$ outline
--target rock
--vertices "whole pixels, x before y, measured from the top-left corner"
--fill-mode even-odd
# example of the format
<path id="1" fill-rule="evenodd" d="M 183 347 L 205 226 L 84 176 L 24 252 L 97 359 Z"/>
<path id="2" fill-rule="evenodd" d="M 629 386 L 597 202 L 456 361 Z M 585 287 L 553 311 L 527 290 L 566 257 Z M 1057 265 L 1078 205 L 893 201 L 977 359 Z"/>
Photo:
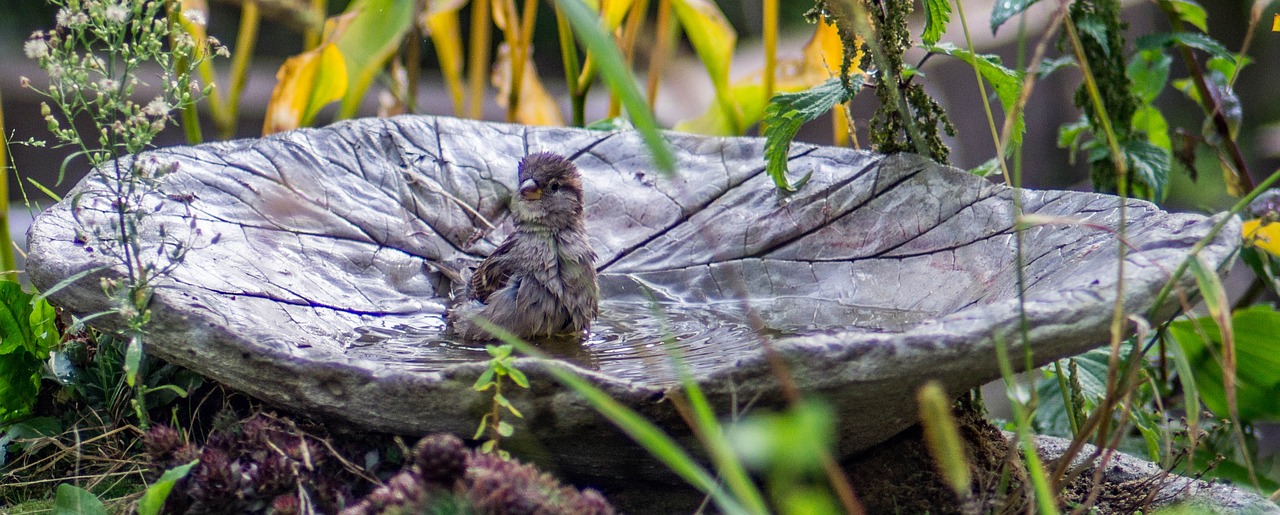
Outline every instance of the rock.
<path id="1" fill-rule="evenodd" d="M 783 401 L 755 330 L 761 325 L 802 389 L 831 403 L 841 415 L 839 451 L 843 455 L 881 442 L 915 421 L 914 392 L 923 382 L 936 378 L 954 395 L 996 378 L 995 341 L 1003 341 L 1022 357 L 1013 198 L 1040 224 L 1023 232 L 1026 321 L 1033 362 L 1038 365 L 1106 343 L 1117 284 L 1119 198 L 1091 193 L 1016 190 L 909 155 L 885 156 L 839 148 L 794 145 L 790 169 L 813 177 L 797 194 L 780 195 L 763 170 L 763 139 L 669 135 L 681 172 L 670 179 L 653 170 L 637 133 L 518 126 L 418 116 L 357 120 L 264 138 L 160 149 L 139 158 L 177 166 L 149 201 L 143 248 L 154 252 L 162 224 L 170 237 L 196 236 L 197 245 L 155 289 L 147 350 L 276 405 L 369 429 L 414 434 L 445 431 L 470 436 L 491 398 L 470 388 L 488 358 L 480 346 L 441 340 L 444 287 L 440 272 L 478 263 L 510 229 L 502 219 L 522 155 L 547 149 L 573 157 L 585 176 L 589 230 L 598 258 L 604 307 L 587 348 L 545 346 L 574 362 L 573 370 L 693 447 L 697 445 L 663 392 L 678 383 L 660 344 L 669 334 L 722 417 L 746 407 L 776 407 Z M 524 357 L 517 362 L 534 387 L 503 390 L 526 415 L 506 444 L 585 474 L 663 475 L 660 466 L 547 371 L 551 363 Z M 1209 238 L 1199 255 L 1212 266 L 1227 267 L 1238 242 L 1239 220 L 1166 213 L 1146 201 L 1128 200 L 1122 305 L 1129 314 L 1169 317 L 1174 303 L 1152 310 L 1157 294 L 1197 241 Z M 42 291 L 71 276 L 113 263 L 92 242 L 77 241 L 76 213 L 82 223 L 109 224 L 101 177 L 92 173 L 63 201 L 40 216 L 31 227 L 29 277 Z M 120 267 L 93 273 L 52 294 L 49 300 L 80 316 L 108 309 L 99 278 L 122 274 Z"/>

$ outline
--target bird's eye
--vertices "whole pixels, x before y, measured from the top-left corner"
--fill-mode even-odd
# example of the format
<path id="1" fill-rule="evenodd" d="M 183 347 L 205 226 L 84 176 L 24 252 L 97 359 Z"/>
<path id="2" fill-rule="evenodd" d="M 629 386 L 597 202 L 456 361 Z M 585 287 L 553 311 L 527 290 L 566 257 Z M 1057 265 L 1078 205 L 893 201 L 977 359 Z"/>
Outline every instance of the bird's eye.
<path id="1" fill-rule="evenodd" d="M 558 192 L 560 189 L 560 183 L 558 182 L 553 182 L 555 181 L 551 182 L 549 186 L 552 192 Z"/>

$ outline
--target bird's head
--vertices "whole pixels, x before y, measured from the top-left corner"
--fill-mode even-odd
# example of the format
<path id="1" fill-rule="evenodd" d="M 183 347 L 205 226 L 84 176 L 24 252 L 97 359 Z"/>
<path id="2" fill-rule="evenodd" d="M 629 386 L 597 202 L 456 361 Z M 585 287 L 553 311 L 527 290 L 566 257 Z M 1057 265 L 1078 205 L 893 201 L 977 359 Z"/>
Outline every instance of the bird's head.
<path id="1" fill-rule="evenodd" d="M 556 153 L 545 152 L 528 155 L 518 165 L 518 190 L 513 200 L 512 211 L 518 221 L 525 223 L 535 223 L 555 229 L 565 229 L 581 223 L 583 216 L 583 190 L 581 178 L 575 164 Z"/>

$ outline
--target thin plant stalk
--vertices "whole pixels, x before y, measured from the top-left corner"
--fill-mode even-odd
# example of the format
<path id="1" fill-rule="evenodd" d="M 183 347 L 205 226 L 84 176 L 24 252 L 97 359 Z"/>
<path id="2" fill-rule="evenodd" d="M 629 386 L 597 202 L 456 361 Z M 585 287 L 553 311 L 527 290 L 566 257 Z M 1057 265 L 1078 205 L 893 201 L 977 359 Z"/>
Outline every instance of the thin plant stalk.
<path id="1" fill-rule="evenodd" d="M 1016 437 L 1024 457 L 1030 478 L 1035 504 L 1040 514 L 1051 515 L 1059 513 L 1054 492 L 1048 479 L 1032 435 L 1029 415 L 1019 398 L 1014 393 L 1016 389 L 1017 377 L 1012 368 L 1006 341 L 1002 338 L 996 337 L 994 343 L 997 358 L 1005 384 L 1006 392 L 1014 418 Z"/>
<path id="2" fill-rule="evenodd" d="M 304 33 L 303 41 L 305 50 L 310 50 L 318 47 L 321 42 L 323 24 L 309 26 Z M 310 9 L 323 20 L 327 16 L 327 8 L 328 10 L 327 0 L 310 0 Z"/>
<path id="3" fill-rule="evenodd" d="M 9 192 L 8 183 L 9 179 L 8 136 L 5 130 L 4 121 L 3 100 L 0 94 L 0 275 L 9 275 L 16 280 L 17 268 L 10 229 L 9 211 Z"/>
<path id="4" fill-rule="evenodd" d="M 635 0 L 628 12 L 621 43 L 625 61 L 628 68 L 633 70 L 634 64 L 635 45 L 647 14 L 649 0 Z M 621 102 L 618 96 L 611 94 L 607 118 L 614 118 L 621 115 Z"/>
<path id="5" fill-rule="evenodd" d="M 980 71 L 977 66 L 972 66 L 974 74 L 979 89 L 980 97 L 992 139 L 997 151 L 996 159 L 1000 166 L 1003 176 L 1006 185 L 1012 185 L 1010 174 L 1001 148 L 1000 135 L 996 127 L 989 97 Z M 971 37 L 964 10 L 962 1 L 956 0 L 954 3 L 961 23 L 968 51 L 973 55 L 977 55 Z M 1005 113 L 1007 118 L 1013 113 Z"/>
<path id="6" fill-rule="evenodd" d="M 862 34 L 872 34 L 865 40 L 883 80 L 875 85 L 879 88 L 886 88 L 895 108 L 899 111 L 908 134 L 914 145 L 918 154 L 928 156 L 930 152 L 923 134 L 905 99 L 899 90 L 900 78 L 890 66 L 884 54 L 885 48 L 880 39 L 883 31 L 878 30 L 867 22 L 873 18 L 867 10 L 866 0 L 844 0 L 853 14 L 852 19 L 856 32 Z"/>
<path id="7" fill-rule="evenodd" d="M 580 65 L 580 58 L 569 21 L 558 2 L 552 2 L 557 26 L 557 30 L 566 80 L 566 84 L 570 93 L 572 109 L 572 122 L 574 126 L 581 127 L 585 125 L 585 99 L 586 93 L 578 88 L 577 78 L 581 72 Z"/>
<path id="8" fill-rule="evenodd" d="M 662 74 L 673 50 L 678 28 L 678 23 L 674 16 L 670 0 L 659 0 L 655 25 L 656 31 L 655 39 L 656 43 L 650 60 L 647 74 L 646 97 L 648 105 L 655 105 Z"/>
<path id="9" fill-rule="evenodd" d="M 779 0 L 763 0 L 762 11 L 762 22 L 764 53 L 764 71 L 763 80 L 764 98 L 771 98 L 775 89 L 777 60 L 778 19 L 779 15 Z"/>
<path id="10" fill-rule="evenodd" d="M 1205 78 L 1204 70 L 1196 59 L 1190 47 L 1184 44 L 1177 44 L 1181 58 L 1198 93 L 1205 110 L 1212 120 L 1215 131 L 1221 139 L 1237 175 L 1244 190 L 1251 190 L 1254 186 L 1247 163 L 1232 134 L 1229 123 L 1216 99 L 1217 98 L 1210 90 Z M 1168 1 L 1157 2 L 1169 19 L 1173 31 L 1178 32 L 1184 30 L 1182 22 Z M 1251 20 L 1249 34 L 1252 34 L 1252 29 L 1257 20 Z"/>
<path id="11" fill-rule="evenodd" d="M 489 2 L 485 0 L 476 0 L 471 2 L 471 28 L 469 44 L 468 83 L 469 106 L 468 117 L 477 120 L 482 119 L 485 84 L 489 66 L 489 49 L 491 34 Z"/>
<path id="12" fill-rule="evenodd" d="M 403 58 L 406 71 L 406 89 L 403 100 L 407 113 L 416 113 L 418 104 L 418 92 L 420 83 L 421 67 L 421 52 L 424 36 L 418 23 L 413 23 L 410 27 L 409 33 L 405 44 Z M 415 19 L 419 16 L 415 13 Z"/>
<path id="13" fill-rule="evenodd" d="M 236 46 L 233 51 L 230 72 L 229 87 L 225 109 L 221 110 L 222 116 L 216 116 L 220 137 L 227 139 L 234 137 L 237 126 L 241 95 L 246 84 L 248 73 L 260 25 L 261 16 L 260 7 L 256 0 L 248 0 L 243 3 L 239 28 L 237 33 Z"/>

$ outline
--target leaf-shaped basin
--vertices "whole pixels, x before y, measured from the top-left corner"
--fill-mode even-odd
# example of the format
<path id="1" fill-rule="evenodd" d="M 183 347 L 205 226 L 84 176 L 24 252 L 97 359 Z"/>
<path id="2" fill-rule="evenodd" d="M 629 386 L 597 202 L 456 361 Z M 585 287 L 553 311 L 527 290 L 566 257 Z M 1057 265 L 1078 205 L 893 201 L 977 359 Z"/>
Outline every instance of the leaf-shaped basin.
<path id="1" fill-rule="evenodd" d="M 588 226 L 601 274 L 603 313 L 584 349 L 549 349 L 573 361 L 581 374 L 672 432 L 688 435 L 663 391 L 675 383 L 665 350 L 676 347 L 723 416 L 741 408 L 778 406 L 781 397 L 759 341 L 769 336 L 801 388 L 829 401 L 840 415 L 840 450 L 845 453 L 877 444 L 915 421 L 914 390 L 934 378 L 955 394 L 999 376 L 993 341 L 1018 342 L 1017 260 L 1013 198 L 1046 223 L 1024 231 L 1022 249 L 1028 335 L 1035 364 L 1082 352 L 1107 340 L 1117 281 L 1119 198 L 1088 193 L 1014 190 L 913 156 L 883 156 L 846 149 L 796 145 L 790 169 L 813 177 L 799 193 L 780 196 L 763 170 L 762 139 L 669 135 L 681 170 L 675 179 L 655 174 L 637 133 L 527 127 L 418 116 L 358 120 L 263 138 L 157 150 L 142 158 L 178 165 L 151 200 L 147 235 L 199 228 L 202 240 L 155 290 L 149 351 L 270 402 L 372 429 L 408 433 L 471 431 L 488 405 L 487 395 L 470 390 L 487 356 L 481 347 L 440 339 L 443 303 L 439 269 L 475 264 L 510 230 L 502 217 L 516 178 L 515 163 L 527 153 L 546 150 L 572 155 L 584 175 Z M 547 363 L 527 358 L 519 362 L 534 384 L 530 391 L 507 391 L 526 416 L 516 431 L 555 459 L 586 472 L 636 474 L 644 454 L 547 374 Z M 1126 203 L 1123 301 L 1127 313 L 1146 314 L 1163 283 L 1218 218 L 1165 213 L 1147 202 Z M 110 261 L 78 237 L 68 200 L 39 216 L 31 230 L 30 278 L 41 289 Z M 108 308 L 97 278 L 90 276 L 52 295 L 52 301 L 81 316 Z M 102 181 L 92 174 L 78 185 L 80 220 L 107 223 Z M 1224 266 L 1234 253 L 1239 223 L 1233 219 L 1200 253 L 1209 264 Z"/>

